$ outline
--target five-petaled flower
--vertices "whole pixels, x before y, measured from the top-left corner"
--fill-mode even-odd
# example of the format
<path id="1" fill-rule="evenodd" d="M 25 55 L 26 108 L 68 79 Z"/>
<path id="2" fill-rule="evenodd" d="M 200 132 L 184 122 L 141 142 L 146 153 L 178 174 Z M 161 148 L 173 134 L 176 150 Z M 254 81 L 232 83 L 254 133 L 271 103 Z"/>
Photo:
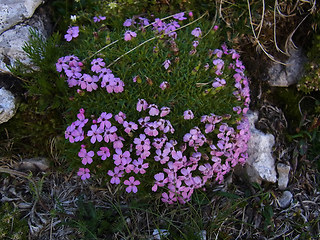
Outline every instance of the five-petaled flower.
<path id="1" fill-rule="evenodd" d="M 79 170 L 77 174 L 77 175 L 82 177 L 80 178 L 83 180 L 90 178 L 90 172 L 89 174 L 90 170 L 87 168 L 79 168 Z"/>
<path id="2" fill-rule="evenodd" d="M 125 180 L 124 183 L 125 185 L 129 185 L 128 186 L 126 189 L 126 190 L 129 194 L 131 192 L 136 193 L 138 190 L 136 186 L 139 185 L 140 185 L 140 181 L 138 180 L 134 180 L 136 179 L 132 176 L 128 178 L 130 179 L 129 180 Z"/>
<path id="3" fill-rule="evenodd" d="M 73 26 L 75 27 L 69 27 L 68 31 L 67 29 L 67 34 L 64 35 L 64 37 L 66 40 L 66 41 L 70 42 L 73 38 L 77 38 L 79 35 L 79 27 L 77 26 Z"/>
<path id="4" fill-rule="evenodd" d="M 124 35 L 124 39 L 125 41 L 129 41 L 133 39 L 131 38 L 135 38 L 137 35 L 135 32 L 131 31 L 126 31 Z"/>

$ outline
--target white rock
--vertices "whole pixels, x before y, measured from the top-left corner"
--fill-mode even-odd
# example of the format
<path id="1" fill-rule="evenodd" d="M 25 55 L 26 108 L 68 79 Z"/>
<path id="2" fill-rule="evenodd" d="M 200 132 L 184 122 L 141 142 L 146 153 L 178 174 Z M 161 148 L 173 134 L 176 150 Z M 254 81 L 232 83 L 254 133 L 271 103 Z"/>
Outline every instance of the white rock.
<path id="1" fill-rule="evenodd" d="M 12 65 L 16 60 L 20 60 L 23 63 L 30 65 L 30 60 L 27 55 L 22 48 L 29 39 L 30 33 L 30 28 L 34 27 L 45 39 L 46 35 L 45 25 L 40 21 L 33 21 L 33 26 L 26 25 L 22 24 L 18 25 L 11 29 L 6 31 L 0 35 L 0 68 L 4 70 L 8 71 L 6 65 Z"/>
<path id="2" fill-rule="evenodd" d="M 281 197 L 278 201 L 279 205 L 281 208 L 285 208 L 289 207 L 289 206 L 291 203 L 293 199 L 293 196 L 291 192 L 289 191 L 284 191 L 282 196 Z"/>
<path id="3" fill-rule="evenodd" d="M 301 50 L 292 48 L 289 52 L 290 53 L 290 57 L 288 59 L 285 63 L 286 65 L 281 64 L 275 62 L 268 70 L 268 75 L 267 79 L 270 86 L 281 87 L 287 87 L 298 82 L 299 78 L 302 76 L 305 60 L 306 62 L 306 57 L 303 55 Z"/>
<path id="4" fill-rule="evenodd" d="M 169 234 L 168 230 L 164 229 L 154 229 L 153 234 L 153 238 L 151 239 L 157 240 L 161 240 L 163 236 L 164 237 L 165 237 L 169 235 Z"/>
<path id="5" fill-rule="evenodd" d="M 284 190 L 287 186 L 289 181 L 289 176 L 290 166 L 282 163 L 278 163 L 277 165 L 278 177 L 278 186 L 280 190 Z"/>
<path id="6" fill-rule="evenodd" d="M 266 134 L 260 131 L 255 128 L 254 123 L 258 118 L 258 114 L 255 112 L 249 112 L 248 117 L 250 124 L 250 130 L 251 136 L 248 142 L 248 158 L 245 166 L 246 172 L 251 180 L 249 181 L 255 182 L 260 184 L 262 181 L 266 181 L 274 183 L 277 181 L 276 171 L 275 170 L 275 163 L 274 159 L 272 155 L 272 147 L 274 144 L 274 136 L 271 134 Z"/>
<path id="7" fill-rule="evenodd" d="M 16 100 L 13 94 L 9 91 L 3 88 L 1 88 L 0 91 L 0 124 L 6 122 L 13 117 L 16 111 Z"/>
<path id="8" fill-rule="evenodd" d="M 37 8 L 42 2 L 42 0 L 0 0 L 0 34 L 26 19 L 31 18 Z"/>

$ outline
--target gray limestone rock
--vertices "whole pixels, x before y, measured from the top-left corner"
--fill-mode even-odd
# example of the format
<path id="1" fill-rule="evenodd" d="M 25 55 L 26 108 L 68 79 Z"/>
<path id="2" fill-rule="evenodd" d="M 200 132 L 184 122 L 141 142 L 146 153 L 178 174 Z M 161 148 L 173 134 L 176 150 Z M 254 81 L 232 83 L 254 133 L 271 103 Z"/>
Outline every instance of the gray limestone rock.
<path id="1" fill-rule="evenodd" d="M 274 144 L 274 136 L 271 134 L 266 134 L 256 129 L 254 125 L 255 122 L 258 118 L 258 114 L 255 112 L 249 112 L 248 117 L 250 124 L 250 128 L 251 136 L 248 143 L 248 158 L 245 166 L 246 172 L 251 182 L 255 182 L 260 184 L 262 181 L 266 181 L 274 183 L 278 180 L 277 179 L 275 168 L 275 161 L 272 155 L 272 147 Z"/>
<path id="2" fill-rule="evenodd" d="M 280 197 L 278 201 L 280 207 L 283 208 L 285 208 L 289 207 L 293 199 L 293 196 L 291 192 L 289 191 L 284 191 L 282 197 L 281 195 L 281 199 Z"/>
<path id="3" fill-rule="evenodd" d="M 284 65 L 276 62 L 272 64 L 272 66 L 268 69 L 268 73 L 267 80 L 270 86 L 281 87 L 287 87 L 293 84 L 296 84 L 301 76 L 302 76 L 304 65 L 306 61 L 306 57 L 305 57 L 300 49 L 293 48 L 289 51 L 290 55 Z"/>
<path id="4" fill-rule="evenodd" d="M 16 111 L 16 100 L 13 94 L 9 91 L 2 87 L 0 90 L 0 124 L 6 122 L 13 117 Z"/>
<path id="5" fill-rule="evenodd" d="M 286 189 L 287 186 L 289 181 L 289 176 L 290 166 L 282 163 L 278 163 L 277 165 L 278 177 L 278 186 L 280 190 L 282 190 Z"/>
<path id="6" fill-rule="evenodd" d="M 28 19 L 32 17 L 35 11 L 38 7 L 43 1 L 41 0 L 0 0 L 0 34 L 5 31 L 22 22 L 26 19 Z"/>

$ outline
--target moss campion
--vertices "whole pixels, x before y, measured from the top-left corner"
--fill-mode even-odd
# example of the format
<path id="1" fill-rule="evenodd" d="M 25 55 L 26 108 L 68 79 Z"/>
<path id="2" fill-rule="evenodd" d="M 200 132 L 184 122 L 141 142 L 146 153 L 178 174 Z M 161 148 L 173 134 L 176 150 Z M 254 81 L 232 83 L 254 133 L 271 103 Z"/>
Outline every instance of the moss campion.
<path id="1" fill-rule="evenodd" d="M 141 187 L 160 194 L 162 201 L 171 204 L 175 202 L 185 203 L 190 200 L 195 189 L 203 188 L 210 179 L 222 182 L 226 174 L 238 164 L 244 164 L 247 157 L 247 144 L 249 137 L 249 124 L 246 116 L 250 100 L 248 80 L 244 73 L 244 67 L 237 52 L 223 44 L 219 48 L 218 27 L 212 28 L 203 17 L 193 20 L 196 16 L 188 14 L 189 18 L 183 13 L 179 13 L 166 20 L 158 18 L 151 19 L 135 17 L 115 26 L 115 31 L 106 33 L 114 43 L 111 47 L 105 49 L 95 58 L 89 61 L 85 50 L 59 58 L 56 65 L 57 71 L 61 73 L 69 87 L 74 89 L 70 113 L 70 124 L 65 131 L 65 137 L 69 143 L 67 151 L 73 154 L 73 165 L 79 168 L 78 174 L 82 181 L 100 173 L 108 177 L 111 184 L 120 185 L 129 193 L 137 193 Z M 89 36 L 81 26 L 77 42 L 88 41 Z M 95 38 L 96 44 L 104 37 L 102 32 L 100 38 Z"/>

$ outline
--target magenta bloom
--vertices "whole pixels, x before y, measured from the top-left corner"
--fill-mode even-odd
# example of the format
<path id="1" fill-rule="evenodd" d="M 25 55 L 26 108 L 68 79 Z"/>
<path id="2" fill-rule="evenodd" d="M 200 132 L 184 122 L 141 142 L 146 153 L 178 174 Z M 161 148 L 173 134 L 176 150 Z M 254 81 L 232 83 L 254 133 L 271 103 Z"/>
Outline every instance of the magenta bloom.
<path id="1" fill-rule="evenodd" d="M 77 174 L 77 175 L 82 177 L 80 178 L 83 180 L 90 178 L 90 172 L 89 174 L 90 170 L 87 168 L 79 168 L 79 170 Z"/>
<path id="2" fill-rule="evenodd" d="M 170 108 L 168 107 L 162 107 L 161 110 L 160 117 L 163 117 L 169 114 L 170 112 Z"/>
<path id="3" fill-rule="evenodd" d="M 168 69 L 171 63 L 171 61 L 167 59 L 167 60 L 164 61 L 162 65 L 163 65 L 165 69 Z"/>
<path id="4" fill-rule="evenodd" d="M 137 35 L 135 32 L 131 31 L 126 31 L 124 35 L 124 39 L 125 41 L 129 41 L 133 39 L 132 38 L 136 37 Z"/>
<path id="5" fill-rule="evenodd" d="M 110 157 L 110 151 L 108 147 L 100 147 L 100 151 L 97 152 L 97 155 L 101 157 L 102 160 L 106 160 L 106 158 Z"/>
<path id="6" fill-rule="evenodd" d="M 81 148 L 81 149 L 78 154 L 79 157 L 82 158 L 82 163 L 83 165 L 90 164 L 93 162 L 92 157 L 94 156 L 94 152 L 92 151 L 87 152 L 85 148 Z"/>
<path id="7" fill-rule="evenodd" d="M 217 31 L 219 28 L 218 24 L 217 26 L 216 24 L 213 28 L 214 31 Z"/>
<path id="8" fill-rule="evenodd" d="M 102 71 L 101 70 L 105 65 L 105 63 L 104 63 L 102 58 L 96 58 L 98 59 L 93 59 L 91 63 L 92 67 L 91 66 L 91 71 L 98 73 Z"/>
<path id="9" fill-rule="evenodd" d="M 136 144 L 135 149 L 136 147 L 136 150 L 140 151 L 149 150 L 151 148 L 150 145 L 150 141 L 146 136 L 145 134 L 141 134 L 140 133 L 139 138 L 134 138 L 134 144 Z"/>
<path id="10" fill-rule="evenodd" d="M 166 81 L 165 81 L 161 83 L 159 87 L 163 90 L 166 90 L 164 89 L 169 88 L 169 83 Z"/>
<path id="11" fill-rule="evenodd" d="M 187 120 L 193 119 L 194 117 L 194 115 L 192 111 L 190 110 L 186 110 L 183 115 L 184 115 L 184 119 Z"/>
<path id="12" fill-rule="evenodd" d="M 128 134 L 133 130 L 137 130 L 138 129 L 138 125 L 136 123 L 132 122 L 130 122 L 124 121 L 123 124 L 124 129 L 125 127 L 124 131 Z"/>
<path id="13" fill-rule="evenodd" d="M 88 131 L 87 136 L 91 136 L 91 139 L 90 141 L 93 145 L 96 141 L 101 142 L 103 139 L 104 138 L 100 135 L 103 133 L 103 129 L 99 128 L 97 128 L 99 127 L 95 124 L 91 126 L 91 130 Z"/>
<path id="14" fill-rule="evenodd" d="M 117 115 L 114 116 L 115 120 L 120 124 L 124 124 L 123 123 L 126 118 L 126 114 L 120 111 Z"/>
<path id="15" fill-rule="evenodd" d="M 110 128 L 111 126 L 111 124 L 109 120 L 112 116 L 112 114 L 110 113 L 103 112 L 97 120 L 97 123 L 100 123 L 100 127 L 101 129 Z"/>
<path id="16" fill-rule="evenodd" d="M 67 29 L 67 34 L 64 35 L 64 38 L 67 39 L 65 40 L 69 42 L 74 38 L 75 38 L 79 36 L 79 27 L 77 26 L 73 27 L 69 27 L 68 31 Z"/>
<path id="17" fill-rule="evenodd" d="M 104 20 L 107 18 L 104 16 L 100 16 L 96 17 L 97 16 L 93 17 L 94 22 L 99 22 Z"/>
<path id="18" fill-rule="evenodd" d="M 116 126 L 112 126 L 109 128 L 105 129 L 104 134 L 104 141 L 108 143 L 110 140 L 110 142 L 114 142 L 116 140 L 117 136 L 116 131 L 117 131 L 117 127 Z"/>
<path id="19" fill-rule="evenodd" d="M 82 74 L 84 75 L 80 78 L 79 82 L 79 86 L 80 84 L 81 89 L 85 89 L 89 92 L 93 91 L 91 90 L 96 90 L 98 87 L 99 86 L 95 83 L 99 80 L 97 76 L 92 76 L 91 78 L 91 76 L 87 74 Z"/>
<path id="20" fill-rule="evenodd" d="M 123 22 L 123 26 L 128 27 L 134 24 L 135 22 L 131 19 L 126 19 L 124 23 Z"/>
<path id="21" fill-rule="evenodd" d="M 146 124 L 146 128 L 144 130 L 145 134 L 147 134 L 149 136 L 157 136 L 158 134 L 157 126 L 158 128 L 158 126 L 156 122 L 150 122 Z"/>
<path id="22" fill-rule="evenodd" d="M 154 104 L 151 104 L 147 107 L 151 110 L 149 110 L 149 114 L 150 116 L 154 116 L 159 115 L 159 111 L 158 106 Z"/>
<path id="23" fill-rule="evenodd" d="M 202 33 L 200 28 L 196 28 L 192 30 L 191 34 L 196 37 L 198 38 L 201 37 Z"/>
<path id="24" fill-rule="evenodd" d="M 184 17 L 184 12 L 180 12 L 182 13 L 175 14 L 173 17 L 173 18 L 178 20 L 181 21 L 186 19 L 188 18 Z"/>
<path id="25" fill-rule="evenodd" d="M 128 178 L 130 179 L 129 180 L 125 180 L 124 183 L 125 185 L 129 185 L 128 186 L 126 189 L 126 190 L 129 194 L 131 192 L 136 193 L 138 190 L 136 186 L 140 184 L 140 181 L 138 180 L 134 180 L 136 179 L 132 176 Z"/>
<path id="26" fill-rule="evenodd" d="M 146 172 L 145 168 L 146 170 L 149 166 L 149 163 L 143 163 L 143 159 L 139 158 L 138 160 L 134 160 L 133 163 L 134 167 L 133 171 L 137 174 L 139 173 L 141 174 L 145 174 Z"/>
<path id="27" fill-rule="evenodd" d="M 142 99 L 139 99 L 137 105 L 136 110 L 140 112 L 143 110 L 146 110 L 148 107 L 148 102 L 147 104 L 146 100 Z"/>
<path id="28" fill-rule="evenodd" d="M 109 170 L 108 173 L 108 175 L 112 177 L 110 181 L 111 184 L 119 184 L 120 182 L 120 177 L 122 177 L 124 173 L 119 167 L 115 167 L 114 170 L 114 171 Z"/>

